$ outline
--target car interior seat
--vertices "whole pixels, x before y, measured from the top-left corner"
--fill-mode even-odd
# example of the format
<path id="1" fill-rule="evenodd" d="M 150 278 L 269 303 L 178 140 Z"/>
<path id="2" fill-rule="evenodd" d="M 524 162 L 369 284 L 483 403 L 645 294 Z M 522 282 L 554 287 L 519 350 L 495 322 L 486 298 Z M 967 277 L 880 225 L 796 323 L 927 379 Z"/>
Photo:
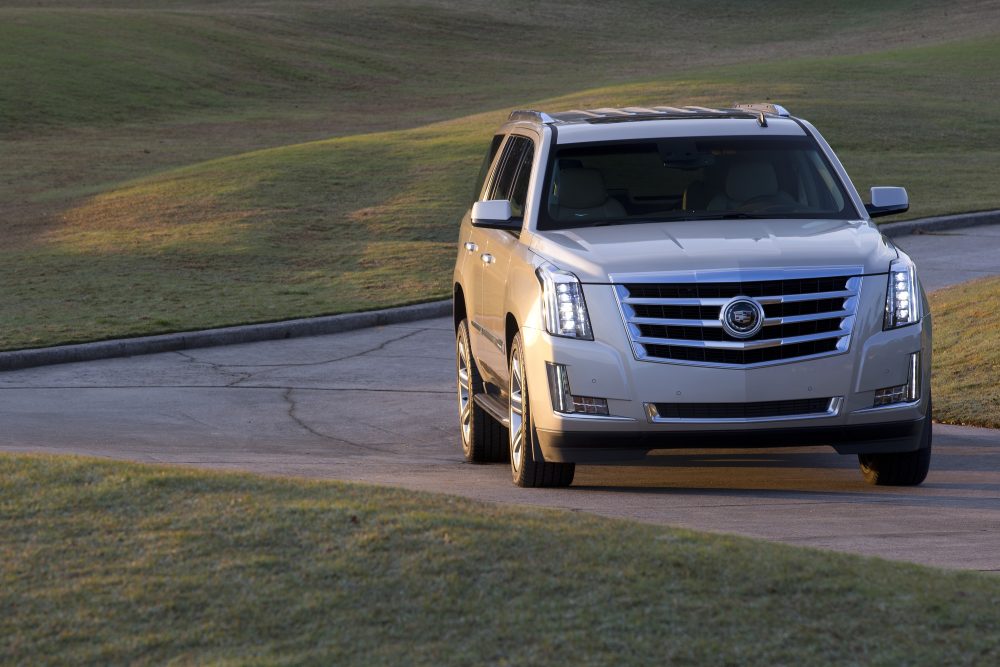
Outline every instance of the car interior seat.
<path id="1" fill-rule="evenodd" d="M 581 168 L 564 168 L 559 171 L 558 192 L 558 203 L 554 217 L 560 221 L 618 219 L 626 216 L 626 210 L 622 204 L 608 195 L 601 172 L 595 169 Z"/>
<path id="2" fill-rule="evenodd" d="M 718 193 L 708 203 L 707 210 L 732 210 L 756 199 L 771 198 L 777 203 L 794 201 L 790 196 L 779 189 L 777 176 L 773 165 L 767 162 L 739 162 L 730 167 L 726 177 L 724 193 Z"/>

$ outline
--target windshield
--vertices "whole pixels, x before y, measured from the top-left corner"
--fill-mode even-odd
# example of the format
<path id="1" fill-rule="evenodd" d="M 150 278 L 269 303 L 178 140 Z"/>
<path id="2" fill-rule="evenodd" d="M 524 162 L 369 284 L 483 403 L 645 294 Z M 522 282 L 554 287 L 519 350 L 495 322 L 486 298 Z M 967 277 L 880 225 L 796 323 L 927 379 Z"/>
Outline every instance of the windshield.
<path id="1" fill-rule="evenodd" d="M 568 145 L 555 149 L 549 162 L 538 228 L 542 230 L 598 225 L 679 220 L 761 218 L 818 218 L 855 219 L 859 216 L 835 174 L 813 139 L 802 137 L 708 137 Z"/>

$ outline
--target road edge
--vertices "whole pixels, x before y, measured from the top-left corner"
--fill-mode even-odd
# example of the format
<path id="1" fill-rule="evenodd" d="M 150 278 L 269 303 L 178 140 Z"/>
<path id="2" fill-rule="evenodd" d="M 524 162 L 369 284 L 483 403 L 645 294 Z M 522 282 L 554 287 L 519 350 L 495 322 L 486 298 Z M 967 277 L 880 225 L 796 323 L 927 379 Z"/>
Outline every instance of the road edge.
<path id="1" fill-rule="evenodd" d="M 443 317 L 451 313 L 451 300 L 444 300 L 400 307 L 344 314 L 158 335 L 4 352 L 0 352 L 0 371 L 9 371 L 41 366 L 176 351 L 190 349 L 330 334 L 365 328 Z"/>
<path id="2" fill-rule="evenodd" d="M 952 215 L 931 217 L 919 219 L 887 223 L 879 225 L 879 229 L 885 235 L 892 238 L 912 234 L 917 234 L 1000 223 L 1000 210 L 994 210 Z"/>
<path id="3" fill-rule="evenodd" d="M 386 309 L 220 328 L 23 350 L 0 352 L 0 372 L 41 366 L 236 344 L 338 333 L 357 329 L 443 317 L 451 313 L 451 300 L 445 300 Z M 881 224 L 879 228 L 886 236 L 893 237 L 1000 223 L 1000 210 L 993 210 Z"/>

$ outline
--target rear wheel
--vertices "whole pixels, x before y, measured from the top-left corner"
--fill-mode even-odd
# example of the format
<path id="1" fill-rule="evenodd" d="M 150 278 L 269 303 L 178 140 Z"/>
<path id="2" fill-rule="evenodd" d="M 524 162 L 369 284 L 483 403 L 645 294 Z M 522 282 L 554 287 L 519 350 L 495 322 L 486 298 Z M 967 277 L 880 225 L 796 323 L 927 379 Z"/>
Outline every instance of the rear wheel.
<path id="1" fill-rule="evenodd" d="M 930 404 L 919 439 L 919 449 L 910 452 L 877 454 L 859 454 L 858 457 L 861 471 L 866 481 L 874 485 L 897 486 L 913 486 L 921 484 L 927 476 L 931 457 L 932 437 L 932 424 Z"/>
<path id="2" fill-rule="evenodd" d="M 515 484 L 521 487 L 564 487 L 571 485 L 575 472 L 575 463 L 555 463 L 535 460 L 533 450 L 535 434 L 530 412 L 527 378 L 521 337 L 519 332 L 514 338 L 510 346 L 509 373 L 509 406 L 510 416 L 509 443 L 512 477 Z"/>
<path id="3" fill-rule="evenodd" d="M 462 320 L 456 333 L 456 350 L 457 384 L 460 424 L 460 436 L 463 453 L 467 461 L 479 463 L 501 462 L 506 460 L 508 449 L 506 429 L 474 401 L 476 390 L 481 390 L 483 384 L 471 352 L 471 346 L 467 320 Z"/>

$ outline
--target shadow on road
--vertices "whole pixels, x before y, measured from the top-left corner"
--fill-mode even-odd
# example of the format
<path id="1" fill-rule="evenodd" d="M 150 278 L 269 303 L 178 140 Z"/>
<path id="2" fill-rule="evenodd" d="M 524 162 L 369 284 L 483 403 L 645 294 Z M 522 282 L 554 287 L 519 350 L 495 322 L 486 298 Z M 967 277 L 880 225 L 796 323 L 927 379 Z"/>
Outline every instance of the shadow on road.
<path id="1" fill-rule="evenodd" d="M 843 456 L 827 451 L 803 450 L 658 452 L 641 462 L 618 466 L 580 466 L 572 489 L 581 492 L 599 492 L 673 497 L 730 498 L 752 503 L 806 502 L 909 505 L 921 507 L 1000 510 L 1000 454 L 999 450 L 977 453 L 978 464 L 973 473 L 966 456 L 949 452 L 935 454 L 927 481 L 919 487 L 873 487 L 864 482 L 853 454 Z"/>

